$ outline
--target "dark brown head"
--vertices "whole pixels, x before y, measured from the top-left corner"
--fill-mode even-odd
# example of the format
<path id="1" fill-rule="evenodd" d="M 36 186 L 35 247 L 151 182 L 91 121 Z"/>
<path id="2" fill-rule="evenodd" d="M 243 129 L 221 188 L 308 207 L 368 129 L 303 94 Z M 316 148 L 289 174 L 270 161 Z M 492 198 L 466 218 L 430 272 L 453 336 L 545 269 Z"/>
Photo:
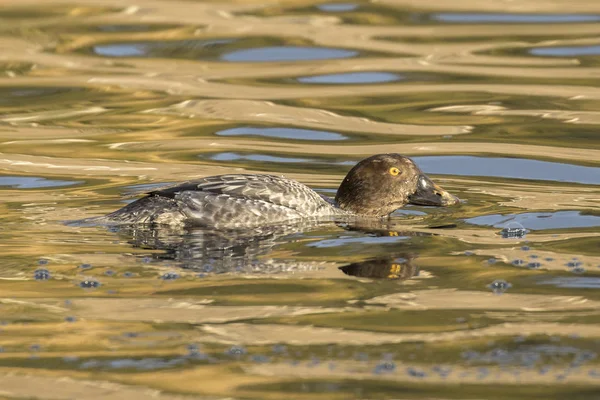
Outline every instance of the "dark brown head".
<path id="1" fill-rule="evenodd" d="M 340 208 L 362 215 L 375 216 L 385 216 L 409 203 L 419 205 L 447 206 L 459 203 L 458 199 L 435 184 L 421 171 L 411 159 L 398 154 L 379 154 L 363 160 L 353 167 L 340 185 L 335 199 Z"/>

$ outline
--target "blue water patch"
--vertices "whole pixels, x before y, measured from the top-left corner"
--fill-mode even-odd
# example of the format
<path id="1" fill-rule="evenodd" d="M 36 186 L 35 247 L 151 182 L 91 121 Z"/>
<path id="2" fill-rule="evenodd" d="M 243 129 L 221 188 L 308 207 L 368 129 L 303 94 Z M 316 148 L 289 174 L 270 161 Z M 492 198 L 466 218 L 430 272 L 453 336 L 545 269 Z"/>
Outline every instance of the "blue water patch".
<path id="1" fill-rule="evenodd" d="M 483 226 L 492 226 L 498 228 L 502 228 L 511 223 L 517 222 L 529 230 L 540 230 L 595 227 L 600 226 L 600 216 L 590 215 L 584 215 L 577 211 L 560 211 L 545 213 L 541 212 L 503 215 L 499 214 L 488 215 L 471 218 L 465 220 L 466 223 Z"/>
<path id="2" fill-rule="evenodd" d="M 600 21 L 600 15 L 586 14 L 524 14 L 502 13 L 439 13 L 432 14 L 431 18 L 437 21 L 453 23 L 570 23 L 593 22 Z"/>
<path id="3" fill-rule="evenodd" d="M 101 56 L 116 57 L 140 57 L 146 55 L 147 51 L 143 45 L 135 44 L 111 44 L 107 45 L 103 45 L 93 46 L 93 52 Z"/>
<path id="4" fill-rule="evenodd" d="M 565 182 L 600 185 L 600 167 L 590 167 L 554 162 L 515 158 L 494 158 L 470 156 L 424 156 L 412 158 L 425 173 L 445 175 L 478 176 L 538 180 Z"/>
<path id="5" fill-rule="evenodd" d="M 259 136 L 286 139 L 305 140 L 334 141 L 345 140 L 348 138 L 338 133 L 324 131 L 295 128 L 291 128 L 275 127 L 271 128 L 255 127 L 237 127 L 216 132 L 216 135 L 221 136 Z"/>
<path id="6" fill-rule="evenodd" d="M 403 80 L 406 78 L 398 74 L 383 72 L 352 72 L 348 73 L 330 74 L 311 76 L 301 77 L 297 79 L 300 83 L 319 84 L 362 84 L 377 83 L 390 82 Z"/>
<path id="7" fill-rule="evenodd" d="M 402 208 L 395 211 L 391 214 L 392 217 L 397 216 L 425 216 L 428 214 L 426 213 L 421 211 L 415 210 L 411 210 L 406 208 Z"/>
<path id="8" fill-rule="evenodd" d="M 354 57 L 358 55 L 357 51 L 341 49 L 317 47 L 299 46 L 275 46 L 269 47 L 243 49 L 234 51 L 224 54 L 220 59 L 231 62 L 262 62 L 285 61 L 299 61 L 316 60 L 339 59 Z"/>
<path id="9" fill-rule="evenodd" d="M 543 285 L 551 285 L 560 288 L 569 288 L 592 289 L 600 289 L 600 277 L 554 277 L 556 278 L 547 279 L 539 281 L 538 284 Z"/>
<path id="10" fill-rule="evenodd" d="M 541 47 L 533 48 L 529 51 L 531 55 L 542 56 L 567 57 L 582 56 L 591 56 L 600 55 L 600 45 L 592 45 L 590 46 L 575 46 L 553 47 Z"/>
<path id="11" fill-rule="evenodd" d="M 359 6 L 358 4 L 352 3 L 324 3 L 326 4 L 322 4 L 315 6 L 320 10 L 326 12 L 347 12 L 356 10 Z"/>
<path id="12" fill-rule="evenodd" d="M 217 45 L 222 45 L 232 43 L 235 39 L 214 39 L 212 40 L 190 40 L 168 41 L 151 41 L 135 42 L 113 43 L 97 45 L 92 47 L 92 51 L 99 56 L 112 57 L 176 57 L 178 52 L 181 53 L 183 58 L 201 58 L 205 49 Z"/>
<path id="13" fill-rule="evenodd" d="M 5 176 L 0 176 L 0 187 L 8 187 L 20 189 L 30 189 L 54 187 L 69 186 L 80 184 L 85 182 L 81 181 L 54 180 L 38 177 Z"/>
<path id="14" fill-rule="evenodd" d="M 339 247 L 348 245 L 357 244 L 386 244 L 395 243 L 399 241 L 403 241 L 410 238 L 406 236 L 365 236 L 363 237 L 343 237 L 332 239 L 326 239 L 310 243 L 307 245 L 308 247 L 325 248 Z"/>
<path id="15" fill-rule="evenodd" d="M 216 161 L 241 161 L 243 160 L 261 162 L 286 163 L 303 163 L 312 162 L 312 160 L 302 158 L 282 157 L 273 156 L 258 154 L 251 154 L 247 155 L 230 152 L 225 152 L 211 156 L 210 159 Z"/>
<path id="16" fill-rule="evenodd" d="M 154 358 L 132 359 L 106 360 L 89 360 L 82 363 L 78 368 L 85 369 L 95 369 L 99 368 L 108 369 L 125 369 L 146 370 L 150 370 L 171 368 L 187 363 L 187 357 L 177 357 L 172 359 L 164 358 Z"/>

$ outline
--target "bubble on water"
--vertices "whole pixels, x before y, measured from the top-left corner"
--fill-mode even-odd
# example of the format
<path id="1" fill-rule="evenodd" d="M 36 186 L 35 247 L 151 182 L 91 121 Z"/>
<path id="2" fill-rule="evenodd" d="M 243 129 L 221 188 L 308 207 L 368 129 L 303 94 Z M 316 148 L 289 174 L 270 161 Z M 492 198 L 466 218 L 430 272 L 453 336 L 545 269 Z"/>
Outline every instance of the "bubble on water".
<path id="1" fill-rule="evenodd" d="M 174 272 L 167 272 L 160 276 L 160 279 L 167 281 L 170 281 L 179 279 L 180 275 Z"/>
<path id="2" fill-rule="evenodd" d="M 426 376 L 426 375 L 425 371 L 417 369 L 413 367 L 408 367 L 406 370 L 407 374 L 412 377 L 418 378 L 422 378 Z"/>
<path id="3" fill-rule="evenodd" d="M 287 352 L 287 346 L 282 344 L 277 344 L 272 347 L 272 352 L 278 354 L 282 354 Z"/>
<path id="4" fill-rule="evenodd" d="M 192 356 L 197 355 L 200 351 L 199 346 L 195 344 L 188 344 L 186 347 L 188 354 L 188 355 Z"/>
<path id="5" fill-rule="evenodd" d="M 43 281 L 48 280 L 51 278 L 51 274 L 50 273 L 47 269 L 43 268 L 40 268 L 34 271 L 34 279 L 37 281 Z"/>
<path id="6" fill-rule="evenodd" d="M 551 369 L 551 367 L 549 366 L 542 366 L 538 371 L 540 375 L 544 375 L 550 371 Z"/>
<path id="7" fill-rule="evenodd" d="M 525 237 L 528 232 L 526 228 L 524 228 L 519 222 L 512 221 L 504 226 L 500 233 L 502 238 L 509 239 L 520 239 Z"/>
<path id="8" fill-rule="evenodd" d="M 449 375 L 452 371 L 451 367 L 440 365 L 435 365 L 437 366 L 432 367 L 432 371 L 438 374 L 440 377 L 445 378 Z"/>
<path id="9" fill-rule="evenodd" d="M 385 374 L 392 373 L 396 371 L 396 364 L 392 361 L 385 361 L 378 363 L 375 367 L 373 371 L 374 374 Z"/>
<path id="10" fill-rule="evenodd" d="M 313 367 L 321 364 L 321 362 L 320 358 L 314 355 L 311 355 L 311 359 L 307 365 L 309 367 Z"/>
<path id="11" fill-rule="evenodd" d="M 568 268 L 575 268 L 580 266 L 584 264 L 583 263 L 579 261 L 570 261 L 565 264 Z M 575 258 L 574 260 L 576 260 Z"/>
<path id="12" fill-rule="evenodd" d="M 226 352 L 226 354 L 234 356 L 239 356 L 247 354 L 247 350 L 244 347 L 240 346 L 231 346 Z"/>
<path id="13" fill-rule="evenodd" d="M 93 289 L 97 288 L 101 286 L 101 284 L 99 281 L 92 279 L 87 279 L 85 280 L 80 282 L 79 285 L 81 288 L 86 289 Z"/>
<path id="14" fill-rule="evenodd" d="M 501 294 L 505 292 L 510 288 L 512 287 L 512 285 L 506 281 L 504 280 L 499 279 L 494 281 L 490 284 L 487 286 L 496 294 Z"/>
<path id="15" fill-rule="evenodd" d="M 489 375 L 489 369 L 485 367 L 480 367 L 479 369 L 478 367 L 478 372 L 477 379 L 479 380 L 483 379 Z"/>
<path id="16" fill-rule="evenodd" d="M 266 363 L 270 362 L 270 358 L 264 355 L 258 354 L 256 355 L 251 356 L 251 361 L 255 362 L 256 363 Z"/>

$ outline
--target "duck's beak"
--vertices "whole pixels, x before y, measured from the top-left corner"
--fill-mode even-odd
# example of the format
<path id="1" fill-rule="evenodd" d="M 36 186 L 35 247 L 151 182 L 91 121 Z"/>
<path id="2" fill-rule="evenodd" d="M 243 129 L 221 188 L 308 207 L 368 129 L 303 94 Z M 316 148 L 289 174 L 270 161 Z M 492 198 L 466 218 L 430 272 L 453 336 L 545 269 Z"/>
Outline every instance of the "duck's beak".
<path id="1" fill-rule="evenodd" d="M 450 206 L 459 203 L 460 200 L 455 196 L 446 191 L 436 184 L 431 181 L 426 175 L 421 174 L 418 179 L 416 192 L 409 196 L 409 203 L 416 205 L 443 206 Z"/>

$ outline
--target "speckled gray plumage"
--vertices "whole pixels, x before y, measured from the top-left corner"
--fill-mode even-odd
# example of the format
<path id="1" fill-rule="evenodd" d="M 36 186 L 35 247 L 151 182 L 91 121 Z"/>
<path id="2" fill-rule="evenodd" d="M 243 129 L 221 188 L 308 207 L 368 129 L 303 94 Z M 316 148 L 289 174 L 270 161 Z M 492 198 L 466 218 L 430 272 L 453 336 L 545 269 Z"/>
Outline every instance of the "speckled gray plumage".
<path id="1" fill-rule="evenodd" d="M 209 226 L 217 228 L 245 228 L 279 222 L 312 218 L 319 219 L 345 215 L 349 213 L 336 207 L 332 201 L 323 197 L 305 185 L 282 176 L 243 174 L 233 174 L 208 177 L 165 188 L 151 192 L 148 196 L 106 216 L 109 221 L 124 223 L 151 223 L 176 224 L 186 222 L 194 225 Z"/>

